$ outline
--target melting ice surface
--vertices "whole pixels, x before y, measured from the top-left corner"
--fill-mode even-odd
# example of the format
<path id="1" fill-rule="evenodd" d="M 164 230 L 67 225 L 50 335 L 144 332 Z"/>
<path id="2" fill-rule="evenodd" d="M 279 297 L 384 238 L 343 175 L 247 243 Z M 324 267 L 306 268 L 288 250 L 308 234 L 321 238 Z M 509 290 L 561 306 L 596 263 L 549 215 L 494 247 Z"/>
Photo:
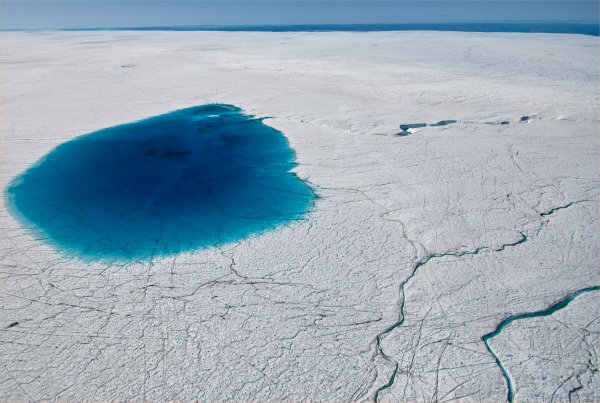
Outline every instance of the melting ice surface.
<path id="1" fill-rule="evenodd" d="M 84 259 L 142 259 L 208 247 L 242 239 L 252 234 L 260 233 L 301 217 L 312 205 L 314 195 L 309 187 L 290 172 L 294 165 L 294 154 L 282 133 L 243 113 L 235 106 L 214 104 L 179 110 L 132 123 L 111 127 L 79 137 L 58 146 L 29 169 L 13 180 L 7 189 L 7 198 L 12 212 L 40 236 L 47 239 L 61 250 Z"/>

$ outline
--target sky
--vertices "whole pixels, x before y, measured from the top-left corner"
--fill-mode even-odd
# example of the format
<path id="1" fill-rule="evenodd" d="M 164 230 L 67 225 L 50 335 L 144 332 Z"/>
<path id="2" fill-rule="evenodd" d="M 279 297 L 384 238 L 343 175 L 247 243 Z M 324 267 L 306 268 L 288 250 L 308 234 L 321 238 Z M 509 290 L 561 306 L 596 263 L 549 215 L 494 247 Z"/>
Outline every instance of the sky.
<path id="1" fill-rule="evenodd" d="M 0 29 L 116 28 L 120 27 L 187 26 L 268 25 L 337 24 L 414 23 L 491 22 L 586 22 L 598 23 L 599 9 L 598 0 L 559 0 L 549 1 L 539 0 L 497 1 L 493 0 L 475 1 L 448 0 L 444 1 L 407 1 L 399 0 L 377 1 L 322 1 L 312 0 L 296 1 L 290 0 L 268 1 L 206 1 L 122 0 L 118 1 L 86 0 L 56 1 L 52 0 L 1 0 L 0 5 Z"/>

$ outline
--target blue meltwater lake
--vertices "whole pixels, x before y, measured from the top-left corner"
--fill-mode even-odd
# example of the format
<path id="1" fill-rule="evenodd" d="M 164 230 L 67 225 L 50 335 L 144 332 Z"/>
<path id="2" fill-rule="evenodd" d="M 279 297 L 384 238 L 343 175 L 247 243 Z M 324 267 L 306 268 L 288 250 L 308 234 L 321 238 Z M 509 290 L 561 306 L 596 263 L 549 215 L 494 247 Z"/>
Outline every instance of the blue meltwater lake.
<path id="1" fill-rule="evenodd" d="M 315 196 L 310 188 L 290 171 L 294 166 L 295 155 L 282 133 L 264 124 L 262 120 L 244 114 L 241 109 L 231 105 L 214 104 L 183 109 L 138 121 L 108 128 L 75 138 L 58 146 L 10 183 L 5 192 L 9 208 L 22 223 L 60 250 L 85 260 L 119 260 L 144 259 L 221 245 L 272 229 L 301 218 L 312 207 Z"/>

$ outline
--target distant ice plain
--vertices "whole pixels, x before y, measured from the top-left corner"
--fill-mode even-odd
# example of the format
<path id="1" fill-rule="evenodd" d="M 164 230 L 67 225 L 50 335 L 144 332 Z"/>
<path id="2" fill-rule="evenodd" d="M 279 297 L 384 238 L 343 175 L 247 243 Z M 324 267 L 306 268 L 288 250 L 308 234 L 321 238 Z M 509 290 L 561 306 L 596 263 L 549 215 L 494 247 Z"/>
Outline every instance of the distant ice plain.
<path id="1" fill-rule="evenodd" d="M 506 381 L 481 339 L 509 315 L 541 310 L 579 289 L 598 285 L 598 38 L 580 35 L 417 32 L 329 33 L 117 32 L 2 33 L 2 187 L 58 144 L 88 132 L 206 102 L 236 104 L 253 115 L 274 117 L 265 122 L 285 134 L 296 153 L 296 174 L 312 184 L 321 197 L 305 221 L 225 247 L 123 265 L 87 264 L 67 258 L 32 236 L 2 208 L 3 370 L 2 401 L 191 401 L 372 401 L 376 394 L 380 401 L 506 401 Z M 551 316 L 514 322 L 490 342 L 511 376 L 516 401 L 597 401 L 600 383 L 598 373 L 598 294 L 589 292 Z M 458 123 L 422 128 L 401 137 L 399 124 L 436 123 L 447 119 Z M 388 331 L 398 320 L 402 302 L 405 316 L 402 325 Z"/>

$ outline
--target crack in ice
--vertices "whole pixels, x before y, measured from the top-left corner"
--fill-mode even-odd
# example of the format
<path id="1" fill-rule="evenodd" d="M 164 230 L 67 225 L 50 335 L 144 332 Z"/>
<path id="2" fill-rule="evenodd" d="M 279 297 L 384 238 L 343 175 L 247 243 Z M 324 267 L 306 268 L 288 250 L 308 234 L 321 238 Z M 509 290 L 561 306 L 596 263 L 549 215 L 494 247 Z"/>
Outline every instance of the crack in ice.
<path id="1" fill-rule="evenodd" d="M 464 251 L 460 252 L 456 251 L 452 251 L 430 254 L 417 261 L 410 274 L 399 286 L 401 298 L 399 313 L 399 319 L 393 324 L 377 335 L 375 339 L 376 353 L 380 355 L 388 362 L 394 362 L 394 370 L 388 382 L 376 389 L 374 397 L 374 403 L 379 402 L 379 397 L 381 393 L 393 385 L 399 371 L 399 363 L 384 352 L 381 343 L 384 337 L 404 324 L 405 316 L 405 288 L 408 283 L 416 274 L 419 268 L 434 259 L 450 256 L 455 257 L 460 257 L 470 255 L 476 255 L 486 251 L 495 252 L 503 251 L 507 248 L 517 246 L 526 242 L 533 237 L 537 236 L 549 220 L 544 220 L 538 227 L 530 231 L 520 231 L 521 238 L 513 242 L 503 244 L 497 247 L 485 246 L 480 246 L 472 250 Z M 556 207 L 544 212 L 538 214 L 541 217 L 546 217 L 554 213 L 559 210 L 565 209 L 577 203 L 583 202 L 585 200 L 578 200 L 562 206 Z M 511 392 L 509 390 L 509 397 Z"/>

